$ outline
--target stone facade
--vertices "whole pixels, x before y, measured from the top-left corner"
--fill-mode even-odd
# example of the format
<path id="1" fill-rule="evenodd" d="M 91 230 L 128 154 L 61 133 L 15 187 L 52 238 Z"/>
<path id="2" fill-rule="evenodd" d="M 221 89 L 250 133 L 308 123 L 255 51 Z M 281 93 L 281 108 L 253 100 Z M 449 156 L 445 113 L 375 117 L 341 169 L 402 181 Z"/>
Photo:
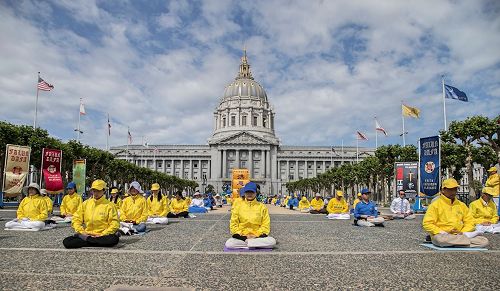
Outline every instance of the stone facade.
<path id="1" fill-rule="evenodd" d="M 252 180 L 259 184 L 262 192 L 273 194 L 283 193 L 287 190 L 284 183 L 304 178 L 311 178 L 343 163 L 352 163 L 374 153 L 372 149 L 360 148 L 357 154 L 356 147 L 306 146 L 283 146 L 275 135 L 274 126 L 275 114 L 264 89 L 252 76 L 245 51 L 241 61 L 240 68 L 235 81 L 226 86 L 223 96 L 214 112 L 213 122 L 214 130 L 206 145 L 158 145 L 146 147 L 139 145 L 120 146 L 111 148 L 111 152 L 121 159 L 127 159 L 134 164 L 179 177 L 197 181 L 202 191 L 207 184 L 213 185 L 217 191 L 221 191 L 223 184 L 231 181 L 231 168 L 248 168 Z"/>

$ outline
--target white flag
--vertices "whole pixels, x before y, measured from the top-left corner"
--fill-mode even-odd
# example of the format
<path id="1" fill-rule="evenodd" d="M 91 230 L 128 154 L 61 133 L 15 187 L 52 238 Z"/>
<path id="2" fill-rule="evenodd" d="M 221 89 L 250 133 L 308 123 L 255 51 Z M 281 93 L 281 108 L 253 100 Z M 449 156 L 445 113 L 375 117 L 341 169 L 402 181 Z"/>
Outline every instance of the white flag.
<path id="1" fill-rule="evenodd" d="M 80 105 L 80 115 L 86 115 L 85 108 L 83 103 L 81 100 Z"/>
<path id="2" fill-rule="evenodd" d="M 384 135 L 387 136 L 387 133 L 384 128 L 382 128 L 377 119 L 375 119 L 376 125 L 376 130 L 379 131 L 383 132 Z"/>

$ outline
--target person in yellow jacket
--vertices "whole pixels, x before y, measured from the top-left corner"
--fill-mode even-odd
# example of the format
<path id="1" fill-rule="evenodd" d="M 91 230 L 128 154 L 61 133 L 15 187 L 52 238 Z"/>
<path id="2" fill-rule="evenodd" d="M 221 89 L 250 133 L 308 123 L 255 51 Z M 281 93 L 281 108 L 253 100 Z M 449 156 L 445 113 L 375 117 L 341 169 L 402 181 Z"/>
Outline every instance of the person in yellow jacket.
<path id="1" fill-rule="evenodd" d="M 60 217 L 64 218 L 64 222 L 71 222 L 73 214 L 77 211 L 82 202 L 83 202 L 80 194 L 77 193 L 76 184 L 77 183 L 71 182 L 66 186 L 67 194 L 63 198 L 60 208 Z"/>
<path id="2" fill-rule="evenodd" d="M 465 204 L 456 198 L 458 183 L 455 179 L 451 178 L 443 180 L 441 193 L 438 199 L 431 203 L 426 212 L 423 219 L 423 229 L 430 234 L 432 243 L 439 247 L 448 247 L 452 246 L 469 247 L 483 247 L 488 245 L 488 239 L 480 235 L 480 232 L 475 231 L 474 219 L 471 213 Z"/>
<path id="3" fill-rule="evenodd" d="M 357 197 L 353 202 L 353 208 L 354 210 L 357 204 L 358 203 L 362 200 L 361 199 L 362 194 L 361 193 L 357 193 Z"/>
<path id="4" fill-rule="evenodd" d="M 240 188 L 239 193 L 239 197 L 233 198 L 232 201 L 232 207 L 231 207 L 232 209 L 236 207 L 237 207 L 240 202 L 244 201 L 245 197 L 245 193 L 243 192 L 243 188 Z"/>
<path id="5" fill-rule="evenodd" d="M 290 195 L 287 195 L 283 201 L 282 205 L 281 206 L 286 208 L 288 204 L 288 202 L 291 198 Z"/>
<path id="6" fill-rule="evenodd" d="M 119 227 L 119 221 L 115 205 L 105 198 L 104 192 L 107 184 L 102 180 L 95 180 L 91 186 L 92 196 L 81 204 L 73 216 L 72 225 L 76 233 L 64 239 L 63 242 L 64 247 L 68 249 L 86 247 L 111 247 L 119 243 L 119 238 L 117 234 Z"/>
<path id="7" fill-rule="evenodd" d="M 349 208 L 347 203 L 343 196 L 343 192 L 339 190 L 340 191 L 336 191 L 336 195 L 335 198 L 331 199 L 328 204 L 327 207 L 328 214 L 327 217 L 329 219 L 350 219 Z"/>
<path id="8" fill-rule="evenodd" d="M 305 213 L 309 213 L 311 209 L 311 207 L 310 203 L 304 195 L 299 202 L 299 206 L 298 207 L 299 211 Z"/>
<path id="9" fill-rule="evenodd" d="M 227 240 L 224 247 L 231 249 L 242 248 L 273 248 L 276 244 L 276 240 L 269 236 L 270 230 L 270 218 L 267 207 L 263 204 L 257 201 L 256 197 L 257 189 L 257 185 L 253 182 L 249 182 L 243 187 L 245 195 L 245 200 L 240 203 L 238 207 L 231 209 L 230 230 L 232 237 Z"/>
<path id="10" fill-rule="evenodd" d="M 269 204 L 273 205 L 276 205 L 277 199 L 277 197 L 275 196 L 271 199 L 271 203 Z"/>
<path id="11" fill-rule="evenodd" d="M 494 189 L 491 187 L 484 187 L 482 190 L 482 194 L 480 198 L 470 203 L 469 209 L 474 219 L 474 222 L 476 226 L 476 230 L 482 232 L 496 233 L 500 233 L 500 225 L 498 222 L 498 211 L 496 206 L 492 200 L 492 196 L 494 195 Z"/>
<path id="12" fill-rule="evenodd" d="M 488 171 L 488 178 L 485 184 L 486 187 L 490 187 L 493 188 L 493 201 L 496 205 L 497 208 L 500 207 L 499 201 L 500 191 L 500 176 L 497 172 L 497 168 L 495 167 L 491 167 Z"/>
<path id="13" fill-rule="evenodd" d="M 160 193 L 160 186 L 158 183 L 154 183 L 151 187 L 152 194 L 147 198 L 147 202 L 148 216 L 146 223 L 153 224 L 168 224 L 168 218 L 166 217 L 169 211 L 168 198 Z"/>
<path id="14" fill-rule="evenodd" d="M 143 193 L 141 186 L 137 181 L 133 181 L 130 185 L 128 193 L 131 195 L 124 199 L 121 206 L 120 211 L 120 232 L 127 235 L 131 235 L 137 233 L 141 233 L 146 231 L 146 226 L 145 222 L 147 221 L 148 213 L 146 198 L 142 195 Z"/>
<path id="15" fill-rule="evenodd" d="M 315 198 L 312 199 L 310 203 L 311 207 L 310 213 L 313 214 L 327 214 L 327 212 L 325 207 L 324 202 L 320 193 L 316 193 Z"/>
<path id="16" fill-rule="evenodd" d="M 168 218 L 178 218 L 180 217 L 189 218 L 189 214 L 188 209 L 189 205 L 187 200 L 186 200 L 182 194 L 182 191 L 177 191 L 176 194 L 175 198 L 173 198 L 170 202 L 170 211 L 167 215 Z"/>
<path id="17" fill-rule="evenodd" d="M 109 199 L 111 203 L 112 203 L 116 206 L 118 213 L 120 210 L 120 208 L 123 201 L 122 200 L 120 197 L 118 189 L 116 187 L 112 187 L 110 193 L 110 199 Z"/>
<path id="18" fill-rule="evenodd" d="M 40 191 L 41 195 L 45 202 L 46 202 L 48 211 L 48 215 L 51 215 L 53 211 L 53 203 L 52 199 L 48 196 L 48 193 L 46 189 L 41 189 Z"/>
<path id="19" fill-rule="evenodd" d="M 6 223 L 4 228 L 10 230 L 20 229 L 27 230 L 38 231 L 45 228 L 45 221 L 48 216 L 48 209 L 46 201 L 40 196 L 40 189 L 39 185 L 35 183 L 31 183 L 28 187 L 28 196 L 23 199 L 20 204 L 17 210 L 17 218 Z"/>

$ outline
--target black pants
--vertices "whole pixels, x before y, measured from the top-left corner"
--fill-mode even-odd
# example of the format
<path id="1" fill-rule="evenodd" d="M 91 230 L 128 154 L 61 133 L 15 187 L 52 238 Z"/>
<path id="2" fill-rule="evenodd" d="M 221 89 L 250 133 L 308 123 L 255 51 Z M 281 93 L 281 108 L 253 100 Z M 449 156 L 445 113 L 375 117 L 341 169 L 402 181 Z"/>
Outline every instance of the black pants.
<path id="1" fill-rule="evenodd" d="M 327 214 L 327 212 L 324 208 L 318 211 L 313 209 L 314 210 L 310 210 L 310 214 Z"/>
<path id="2" fill-rule="evenodd" d="M 64 239 L 63 242 L 64 247 L 70 249 L 70 248 L 93 247 L 112 247 L 119 243 L 119 236 L 112 234 L 111 235 L 107 235 L 99 237 L 93 237 L 89 236 L 85 241 L 77 235 L 70 236 Z"/>
<path id="3" fill-rule="evenodd" d="M 178 218 L 180 217 L 189 218 L 189 213 L 186 211 L 184 211 L 177 214 L 174 214 L 170 212 L 167 214 L 167 218 Z"/>
<path id="4" fill-rule="evenodd" d="M 289 205 L 289 209 L 291 210 L 295 209 L 293 208 L 294 206 L 293 205 Z"/>

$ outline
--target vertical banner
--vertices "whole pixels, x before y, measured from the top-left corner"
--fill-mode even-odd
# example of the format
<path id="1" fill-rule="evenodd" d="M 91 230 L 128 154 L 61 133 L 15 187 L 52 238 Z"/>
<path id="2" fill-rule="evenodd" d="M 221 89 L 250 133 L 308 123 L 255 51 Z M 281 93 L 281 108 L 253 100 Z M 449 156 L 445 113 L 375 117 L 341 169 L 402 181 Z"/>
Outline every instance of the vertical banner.
<path id="1" fill-rule="evenodd" d="M 426 196 L 433 196 L 440 192 L 440 140 L 439 136 L 435 136 L 431 137 L 421 138 L 419 142 L 419 158 L 420 180 L 420 191 L 421 195 Z"/>
<path id="2" fill-rule="evenodd" d="M 13 197 L 18 196 L 21 192 L 29 172 L 29 165 L 31 148 L 30 147 L 7 144 L 6 147 L 6 154 L 4 170 L 4 179 L 3 187 L 4 197 Z"/>
<path id="3" fill-rule="evenodd" d="M 395 177 L 396 183 L 396 193 L 401 190 L 405 191 L 406 197 L 409 198 L 415 198 L 417 194 L 418 178 L 418 162 L 398 162 L 394 164 L 396 173 Z"/>
<path id="4" fill-rule="evenodd" d="M 48 149 L 44 148 L 42 152 L 42 172 L 45 183 L 45 189 L 51 194 L 57 194 L 62 192 L 64 188 L 61 172 L 62 154 L 61 150 L 52 149 Z"/>
<path id="5" fill-rule="evenodd" d="M 86 160 L 84 159 L 77 159 L 73 161 L 73 182 L 75 182 L 77 187 L 77 192 L 81 195 L 83 195 L 85 191 L 85 187 L 86 167 Z"/>

